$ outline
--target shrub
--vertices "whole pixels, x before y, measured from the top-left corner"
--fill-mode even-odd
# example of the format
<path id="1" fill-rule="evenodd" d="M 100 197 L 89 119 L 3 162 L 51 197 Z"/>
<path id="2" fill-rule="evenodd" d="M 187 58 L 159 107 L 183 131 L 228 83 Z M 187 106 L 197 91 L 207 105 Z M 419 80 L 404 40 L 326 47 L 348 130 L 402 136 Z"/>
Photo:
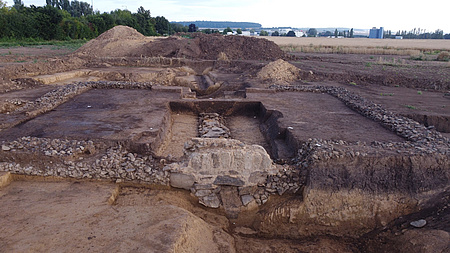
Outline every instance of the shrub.
<path id="1" fill-rule="evenodd" d="M 438 54 L 440 55 L 437 56 L 437 60 L 440 61 L 450 61 L 450 53 L 445 51 L 442 52 Z"/>

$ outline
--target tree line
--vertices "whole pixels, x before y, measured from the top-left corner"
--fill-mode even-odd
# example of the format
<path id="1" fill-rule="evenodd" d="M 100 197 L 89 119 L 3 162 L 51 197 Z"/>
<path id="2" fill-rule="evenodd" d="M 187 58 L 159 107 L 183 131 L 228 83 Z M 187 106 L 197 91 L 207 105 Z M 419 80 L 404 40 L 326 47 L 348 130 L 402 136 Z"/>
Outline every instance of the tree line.
<path id="1" fill-rule="evenodd" d="M 163 16 L 152 17 L 150 11 L 140 7 L 135 14 L 127 10 L 117 9 L 108 13 L 94 12 L 90 4 L 76 0 L 72 1 L 66 0 L 46 0 L 46 5 L 39 7 L 33 5 L 26 7 L 21 0 L 14 0 L 14 4 L 10 7 L 6 6 L 6 2 L 0 0 L 0 39 L 26 39 L 59 40 L 82 39 L 91 39 L 95 37 L 117 25 L 123 25 L 135 28 L 139 32 L 146 36 L 155 36 L 180 32 L 189 32 L 189 27 L 178 24 L 172 24 Z"/>
<path id="2" fill-rule="evenodd" d="M 437 29 L 436 31 L 432 32 L 427 32 L 425 29 L 415 28 L 410 31 L 402 30 L 403 31 L 398 30 L 395 34 L 390 30 L 388 30 L 384 32 L 384 38 L 394 38 L 397 36 L 401 36 L 405 39 L 450 39 L 450 33 L 448 34 L 444 34 L 443 30 Z"/>
<path id="3" fill-rule="evenodd" d="M 222 29 L 226 27 L 242 28 L 251 29 L 261 29 L 262 25 L 258 23 L 250 22 L 241 22 L 221 21 L 194 21 L 190 22 L 172 22 L 178 24 L 185 26 L 189 26 L 190 24 L 194 24 L 198 27 L 202 28 L 203 29 L 208 29 L 215 30 Z"/>

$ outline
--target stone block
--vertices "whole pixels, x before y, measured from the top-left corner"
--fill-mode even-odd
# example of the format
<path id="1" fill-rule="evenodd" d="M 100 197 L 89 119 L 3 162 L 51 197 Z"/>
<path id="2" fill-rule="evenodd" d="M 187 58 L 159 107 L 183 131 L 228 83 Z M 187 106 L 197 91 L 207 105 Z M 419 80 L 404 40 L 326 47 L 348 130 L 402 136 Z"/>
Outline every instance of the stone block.
<path id="1" fill-rule="evenodd" d="M 192 175 L 185 174 L 181 173 L 171 173 L 170 176 L 170 184 L 172 187 L 185 189 L 188 190 L 194 185 L 195 181 L 195 177 Z"/>
<path id="2" fill-rule="evenodd" d="M 219 208 L 220 204 L 220 201 L 216 194 L 210 194 L 212 195 L 205 196 L 199 199 L 200 204 L 201 204 L 208 207 L 215 208 Z"/>
<path id="3" fill-rule="evenodd" d="M 215 185 L 219 185 L 236 186 L 243 186 L 245 183 L 241 179 L 228 176 L 219 176 L 221 175 L 217 176 L 214 182 Z"/>
<path id="4" fill-rule="evenodd" d="M 246 206 L 253 201 L 254 201 L 254 199 L 252 195 L 242 195 L 241 198 L 242 203 L 245 207 Z"/>

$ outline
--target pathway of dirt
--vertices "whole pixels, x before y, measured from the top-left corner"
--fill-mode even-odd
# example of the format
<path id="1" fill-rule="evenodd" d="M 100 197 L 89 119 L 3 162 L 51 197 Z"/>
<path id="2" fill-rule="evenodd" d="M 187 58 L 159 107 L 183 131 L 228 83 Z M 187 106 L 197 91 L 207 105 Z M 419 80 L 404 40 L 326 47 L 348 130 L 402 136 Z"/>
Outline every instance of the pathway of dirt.
<path id="1" fill-rule="evenodd" d="M 167 156 L 171 155 L 172 157 L 177 158 L 183 156 L 184 147 L 184 143 L 190 140 L 190 139 L 198 136 L 198 117 L 194 115 L 186 114 L 173 114 L 172 116 L 173 122 L 171 130 L 171 138 L 166 148 L 162 153 L 163 156 Z"/>
<path id="2" fill-rule="evenodd" d="M 227 119 L 227 125 L 230 129 L 232 138 L 239 140 L 247 144 L 254 144 L 259 145 L 263 147 L 267 150 L 269 150 L 268 144 L 260 130 L 260 124 L 259 119 L 246 116 L 242 116 L 236 115 L 237 116 L 232 116 Z"/>

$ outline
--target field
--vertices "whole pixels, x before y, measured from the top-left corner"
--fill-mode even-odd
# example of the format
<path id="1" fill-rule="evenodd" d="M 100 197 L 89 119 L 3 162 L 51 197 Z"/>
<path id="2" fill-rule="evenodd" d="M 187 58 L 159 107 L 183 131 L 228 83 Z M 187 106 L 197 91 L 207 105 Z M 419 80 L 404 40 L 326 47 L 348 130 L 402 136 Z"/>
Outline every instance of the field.
<path id="1" fill-rule="evenodd" d="M 333 53 L 346 53 L 369 54 L 375 54 L 408 55 L 412 56 L 422 54 L 420 53 L 436 54 L 442 51 L 450 51 L 450 40 L 403 40 L 385 39 L 349 38 L 342 39 L 326 38 L 312 38 L 270 37 L 264 37 L 279 45 L 287 51 L 302 52 Z"/>
<path id="2" fill-rule="evenodd" d="M 270 41 L 259 38 L 199 34 L 189 37 L 149 38 L 128 27 L 118 26 L 78 48 L 52 45 L 0 48 L 0 244 L 0 251 L 11 252 L 79 251 L 112 252 L 446 252 L 450 247 L 450 211 L 448 207 L 450 174 L 450 66 L 448 61 L 436 59 L 441 52 L 450 50 L 447 41 L 413 41 L 267 37 Z"/>
<path id="3" fill-rule="evenodd" d="M 428 40 L 412 39 L 408 40 L 382 39 L 353 38 L 314 38 L 306 37 L 308 38 L 286 37 L 276 37 L 270 36 L 265 38 L 270 40 L 281 46 L 290 45 L 300 46 L 319 45 L 335 47 L 339 46 L 348 47 L 384 48 L 406 49 L 429 50 L 450 50 L 450 40 Z"/>

